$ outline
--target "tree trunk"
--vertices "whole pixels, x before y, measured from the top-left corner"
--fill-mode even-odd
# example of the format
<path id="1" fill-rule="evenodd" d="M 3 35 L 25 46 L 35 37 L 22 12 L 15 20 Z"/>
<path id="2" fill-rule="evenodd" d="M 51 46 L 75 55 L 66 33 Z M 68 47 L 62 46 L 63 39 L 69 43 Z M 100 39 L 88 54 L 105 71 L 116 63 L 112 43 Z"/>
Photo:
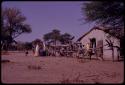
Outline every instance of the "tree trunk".
<path id="1" fill-rule="evenodd" d="M 114 48 L 112 46 L 112 57 L 114 63 Z"/>
<path id="2" fill-rule="evenodd" d="M 1 48 L 1 52 L 3 50 L 4 44 L 2 41 Z"/>
<path id="3" fill-rule="evenodd" d="M 54 40 L 54 41 L 55 46 L 54 51 L 55 49 L 54 54 L 56 57 L 56 40 Z"/>

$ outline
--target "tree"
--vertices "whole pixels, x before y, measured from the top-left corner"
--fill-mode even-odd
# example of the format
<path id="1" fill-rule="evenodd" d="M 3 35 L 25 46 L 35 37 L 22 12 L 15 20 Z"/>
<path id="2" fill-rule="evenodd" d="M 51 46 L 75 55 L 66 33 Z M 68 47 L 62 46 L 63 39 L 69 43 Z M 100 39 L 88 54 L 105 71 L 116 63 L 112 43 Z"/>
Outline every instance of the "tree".
<path id="1" fill-rule="evenodd" d="M 63 45 L 64 44 L 70 43 L 70 42 L 74 37 L 67 33 L 65 33 L 61 35 L 60 41 Z"/>
<path id="2" fill-rule="evenodd" d="M 53 31 L 46 34 L 45 33 L 43 39 L 47 42 L 54 42 L 55 46 L 56 44 L 56 42 L 60 40 L 60 31 L 56 29 L 53 29 L 55 30 L 51 30 Z"/>
<path id="3" fill-rule="evenodd" d="M 120 53 L 120 47 L 119 46 L 115 46 L 113 41 L 115 40 L 110 38 L 112 37 L 109 35 L 108 35 L 106 40 L 107 44 L 106 44 L 110 49 L 108 50 L 112 50 L 112 58 L 114 62 L 114 48 L 116 48 L 118 52 L 117 59 L 118 57 L 118 61 L 119 59 L 120 55 L 119 57 Z"/>
<path id="4" fill-rule="evenodd" d="M 2 9 L 2 14 L 1 15 L 2 19 L 1 22 L 2 26 L 1 31 L 2 32 L 1 36 L 1 40 L 2 46 L 5 45 L 6 45 L 6 51 L 8 47 L 12 42 L 16 42 L 15 41 L 14 39 L 23 33 L 30 33 L 32 31 L 30 26 L 29 25 L 24 23 L 24 22 L 26 19 L 26 17 L 22 15 L 21 11 L 19 9 L 13 8 L 4 8 L 6 9 Z"/>
<path id="5" fill-rule="evenodd" d="M 124 14 L 123 11 L 124 13 L 124 4 L 123 2 L 119 2 L 113 1 L 112 2 L 106 1 L 101 2 L 99 1 L 94 2 L 96 1 L 93 2 L 83 3 L 82 9 L 82 13 L 86 14 L 85 15 L 85 20 L 88 22 L 93 22 L 93 21 L 97 23 L 98 25 L 109 26 L 115 28 L 113 27 L 118 28 L 116 27 L 120 28 L 118 27 L 123 28 L 124 26 L 124 22 L 123 18 Z"/>
<path id="6" fill-rule="evenodd" d="M 56 29 L 52 30 L 51 36 L 52 40 L 56 46 L 56 42 L 60 40 L 60 31 Z"/>
<path id="7" fill-rule="evenodd" d="M 23 51 L 25 49 L 24 46 L 24 42 L 20 41 L 17 41 L 16 47 L 18 51 Z"/>
<path id="8" fill-rule="evenodd" d="M 58 41 L 62 43 L 63 44 L 71 43 L 69 42 L 72 41 L 74 38 L 74 36 L 72 36 L 68 33 L 61 34 L 59 30 L 55 29 L 53 30 L 51 30 L 53 31 L 45 34 L 44 33 L 44 38 L 43 36 L 44 41 L 46 41 L 48 43 L 54 42 L 55 46 L 56 45 L 56 41 Z"/>
<path id="9" fill-rule="evenodd" d="M 46 44 L 49 44 L 47 43 L 51 42 L 51 37 L 52 33 L 51 32 L 49 33 L 44 34 L 44 37 L 43 38 Z"/>
<path id="10" fill-rule="evenodd" d="M 42 41 L 39 39 L 34 39 L 36 40 L 32 41 L 32 45 L 35 46 L 38 44 L 38 45 L 42 45 Z"/>
<path id="11" fill-rule="evenodd" d="M 32 48 L 32 43 L 30 42 L 25 42 L 24 45 L 25 50 L 31 50 Z"/>
<path id="12" fill-rule="evenodd" d="M 119 47 L 122 49 L 120 49 L 122 53 L 121 53 L 123 56 L 122 52 L 123 54 L 123 49 L 124 45 L 123 47 L 124 35 L 124 12 L 123 14 L 124 10 L 124 3 L 119 1 L 119 2 L 114 1 L 108 2 L 110 1 L 106 1 L 100 2 L 101 1 L 97 1 L 95 2 L 91 2 L 83 3 L 83 5 L 81 9 L 83 14 L 84 16 L 85 14 L 85 21 L 88 22 L 95 22 L 97 25 L 102 26 L 105 28 L 109 28 L 105 30 L 108 30 L 108 33 L 112 34 L 111 35 L 120 39 L 121 46 Z"/>

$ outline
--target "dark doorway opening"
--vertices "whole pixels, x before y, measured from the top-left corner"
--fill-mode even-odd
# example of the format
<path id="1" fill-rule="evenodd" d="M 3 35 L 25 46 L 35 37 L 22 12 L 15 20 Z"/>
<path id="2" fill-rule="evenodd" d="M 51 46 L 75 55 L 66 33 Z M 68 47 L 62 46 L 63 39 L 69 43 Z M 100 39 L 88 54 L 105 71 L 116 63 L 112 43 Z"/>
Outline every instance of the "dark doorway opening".
<path id="1" fill-rule="evenodd" d="M 96 38 L 90 38 L 90 48 L 92 48 L 92 53 L 95 54 L 96 44 Z"/>

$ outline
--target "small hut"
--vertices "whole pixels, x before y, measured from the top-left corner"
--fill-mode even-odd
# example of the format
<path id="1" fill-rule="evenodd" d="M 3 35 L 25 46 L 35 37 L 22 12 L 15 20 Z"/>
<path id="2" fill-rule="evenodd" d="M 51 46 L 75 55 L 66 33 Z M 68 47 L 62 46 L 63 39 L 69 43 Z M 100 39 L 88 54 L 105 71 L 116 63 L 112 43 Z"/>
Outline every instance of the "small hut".
<path id="1" fill-rule="evenodd" d="M 105 31 L 104 28 L 98 27 L 93 27 L 93 28 L 78 39 L 77 41 L 81 42 L 82 44 L 86 46 L 89 42 L 90 48 L 91 48 L 93 53 L 98 55 L 95 56 L 102 56 L 103 59 L 108 60 L 116 60 L 118 59 L 120 55 L 118 54 L 120 54 L 118 48 L 120 48 L 120 40 L 116 37 L 112 36 L 109 32 Z"/>

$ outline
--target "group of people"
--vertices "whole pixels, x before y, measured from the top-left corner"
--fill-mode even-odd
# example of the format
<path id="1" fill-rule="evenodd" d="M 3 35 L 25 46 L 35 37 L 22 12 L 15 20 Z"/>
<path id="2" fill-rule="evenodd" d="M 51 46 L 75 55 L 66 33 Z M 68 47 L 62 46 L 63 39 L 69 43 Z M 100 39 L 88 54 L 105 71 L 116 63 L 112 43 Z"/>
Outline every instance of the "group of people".
<path id="1" fill-rule="evenodd" d="M 102 57 L 103 53 L 103 48 L 101 47 L 97 48 L 99 49 L 95 48 L 97 49 L 91 48 L 91 47 L 89 43 L 88 43 L 85 45 L 80 44 L 79 47 L 77 44 L 78 49 L 77 50 L 77 55 L 75 55 L 81 57 L 79 56 L 83 57 L 86 56 L 90 57 L 91 60 L 91 56 L 94 54 L 96 54 L 96 56 Z M 36 44 L 33 48 L 33 55 L 36 56 L 45 56 L 49 53 L 46 52 L 48 52 L 46 48 L 47 48 L 43 42 L 40 46 L 40 44 Z M 27 56 L 29 52 L 28 51 L 27 49 L 25 52 L 26 57 Z M 60 51 L 60 54 L 63 53 L 62 56 L 64 53 Z M 72 51 L 74 49 L 72 45 Z M 54 49 L 52 50 L 51 48 L 51 51 L 54 51 Z M 63 51 L 64 51 L 64 50 L 62 47 Z M 76 51 L 75 49 L 74 51 Z M 97 52 L 98 50 L 98 54 Z"/>
<path id="2" fill-rule="evenodd" d="M 34 44 L 32 48 L 33 56 L 45 56 L 46 55 L 46 51 L 45 44 L 43 43 L 39 44 L 38 42 L 35 46 Z M 25 56 L 28 56 L 29 53 L 27 49 L 25 52 Z"/>
<path id="3" fill-rule="evenodd" d="M 99 57 L 103 59 L 101 60 L 105 60 L 103 58 L 103 44 L 99 45 L 96 45 L 98 46 L 94 48 L 92 47 L 91 47 L 89 43 L 87 43 L 85 49 L 86 49 L 85 54 L 86 55 L 90 57 L 91 60 L 91 57 L 93 54 L 96 55 L 97 59 Z"/>
<path id="4" fill-rule="evenodd" d="M 33 49 L 33 52 L 34 56 L 45 56 L 46 55 L 46 51 L 45 44 L 41 45 L 37 44 Z"/>

